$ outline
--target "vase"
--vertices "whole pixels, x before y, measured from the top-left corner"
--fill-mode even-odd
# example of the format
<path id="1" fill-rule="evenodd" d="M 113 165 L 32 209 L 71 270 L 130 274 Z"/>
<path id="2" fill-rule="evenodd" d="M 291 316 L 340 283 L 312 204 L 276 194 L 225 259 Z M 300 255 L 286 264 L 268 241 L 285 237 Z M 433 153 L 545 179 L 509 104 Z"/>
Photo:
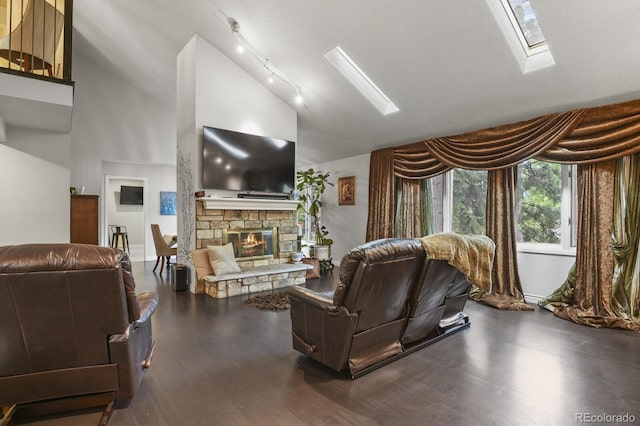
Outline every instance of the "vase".
<path id="1" fill-rule="evenodd" d="M 317 246 L 312 246 L 311 249 L 312 257 L 316 257 L 320 260 L 325 260 L 329 258 L 329 246 L 327 245 L 315 245 Z"/>

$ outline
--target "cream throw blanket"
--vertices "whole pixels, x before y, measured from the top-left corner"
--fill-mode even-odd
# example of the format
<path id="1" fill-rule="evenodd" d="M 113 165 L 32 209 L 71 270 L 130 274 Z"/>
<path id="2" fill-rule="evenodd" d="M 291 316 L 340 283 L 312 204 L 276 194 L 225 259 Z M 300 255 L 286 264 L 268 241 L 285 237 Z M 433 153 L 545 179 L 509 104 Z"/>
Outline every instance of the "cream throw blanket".
<path id="1" fill-rule="evenodd" d="M 444 260 L 465 274 L 469 282 L 477 286 L 489 294 L 491 290 L 491 275 L 495 252 L 495 244 L 489 237 L 478 235 L 463 235 L 455 233 L 440 233 L 426 236 L 418 239 L 424 247 L 427 259 Z"/>

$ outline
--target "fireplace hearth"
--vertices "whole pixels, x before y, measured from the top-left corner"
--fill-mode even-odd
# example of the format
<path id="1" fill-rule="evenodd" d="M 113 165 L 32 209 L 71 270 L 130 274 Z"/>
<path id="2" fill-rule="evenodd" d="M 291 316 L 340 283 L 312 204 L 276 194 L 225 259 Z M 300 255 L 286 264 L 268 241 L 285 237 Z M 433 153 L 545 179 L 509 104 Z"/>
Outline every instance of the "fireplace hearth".
<path id="1" fill-rule="evenodd" d="M 271 228 L 241 229 L 227 229 L 223 230 L 223 244 L 232 243 L 235 256 L 238 261 L 249 260 L 270 259 L 274 259 L 278 258 L 278 227 Z"/>

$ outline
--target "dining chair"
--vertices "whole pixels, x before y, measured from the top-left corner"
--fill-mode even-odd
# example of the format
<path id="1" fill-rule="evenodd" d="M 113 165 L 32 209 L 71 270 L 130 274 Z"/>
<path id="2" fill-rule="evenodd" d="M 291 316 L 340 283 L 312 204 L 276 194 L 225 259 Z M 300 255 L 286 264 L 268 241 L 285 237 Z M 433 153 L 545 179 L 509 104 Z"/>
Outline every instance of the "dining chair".
<path id="1" fill-rule="evenodd" d="M 169 266 L 169 261 L 171 256 L 177 256 L 177 247 L 170 247 L 165 240 L 161 231 L 158 224 L 151 224 L 152 233 L 156 252 L 157 258 L 153 271 L 155 272 L 160 261 L 162 258 L 160 273 L 161 275 L 164 267 L 165 260 L 166 258 L 167 266 Z"/>

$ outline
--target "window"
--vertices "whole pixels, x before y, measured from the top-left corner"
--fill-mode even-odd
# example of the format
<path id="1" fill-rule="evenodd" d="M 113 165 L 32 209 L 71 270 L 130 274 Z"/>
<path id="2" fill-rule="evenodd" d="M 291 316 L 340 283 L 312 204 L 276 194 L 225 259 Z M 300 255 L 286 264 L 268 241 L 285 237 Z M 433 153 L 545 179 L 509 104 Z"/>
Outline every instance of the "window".
<path id="1" fill-rule="evenodd" d="M 516 213 L 517 239 L 519 248 L 526 250 L 550 250 L 569 249 L 575 245 L 575 230 L 571 218 L 575 213 L 575 184 L 571 178 L 575 173 L 575 166 L 563 165 L 530 159 L 517 166 L 519 171 L 516 204 Z"/>
<path id="2" fill-rule="evenodd" d="M 497 24 L 521 68 L 522 72 L 525 74 L 553 66 L 555 62 L 534 10 L 532 2 L 528 0 L 484 0 L 494 17 Z"/>
<path id="3" fill-rule="evenodd" d="M 463 234 L 485 234 L 486 218 L 487 171 L 455 169 L 447 173 L 430 179 L 433 206 L 434 232 L 448 232 L 452 231 Z"/>
<path id="4" fill-rule="evenodd" d="M 562 194 L 561 175 L 561 165 L 534 160 L 528 160 L 518 166 L 518 185 L 516 197 L 517 231 L 517 242 L 546 243 L 559 244 L 561 235 L 561 198 Z"/>
<path id="5" fill-rule="evenodd" d="M 518 186 L 516 190 L 516 226 L 518 249 L 522 251 L 566 254 L 571 253 L 576 241 L 576 230 L 571 219 L 575 214 L 576 196 L 574 176 L 576 167 L 534 160 L 528 160 L 518 166 Z M 430 179 L 434 214 L 435 232 L 445 232 L 452 231 L 464 234 L 486 234 L 486 213 L 487 171 L 455 169 L 450 172 Z"/>
<path id="6" fill-rule="evenodd" d="M 546 41 L 539 24 L 535 13 L 529 1 L 530 0 L 502 0 L 507 2 L 508 8 L 508 14 L 518 35 L 526 45 L 523 47 L 530 49 L 545 45 Z"/>

